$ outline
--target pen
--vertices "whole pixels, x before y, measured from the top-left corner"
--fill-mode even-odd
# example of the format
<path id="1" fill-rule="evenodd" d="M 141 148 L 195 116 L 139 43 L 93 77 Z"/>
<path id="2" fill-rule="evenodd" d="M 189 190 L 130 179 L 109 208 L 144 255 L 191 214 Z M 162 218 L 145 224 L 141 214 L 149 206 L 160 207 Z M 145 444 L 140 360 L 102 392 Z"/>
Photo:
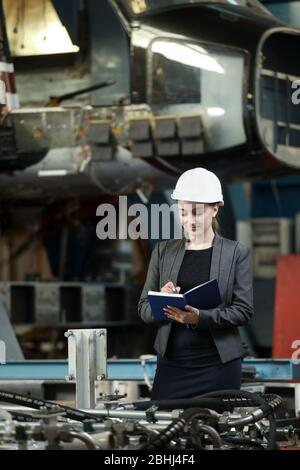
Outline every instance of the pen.
<path id="1" fill-rule="evenodd" d="M 173 288 L 173 293 L 176 293 L 177 292 L 176 288 Z M 186 323 L 186 326 L 189 330 L 190 328 L 190 327 L 188 323 Z"/>

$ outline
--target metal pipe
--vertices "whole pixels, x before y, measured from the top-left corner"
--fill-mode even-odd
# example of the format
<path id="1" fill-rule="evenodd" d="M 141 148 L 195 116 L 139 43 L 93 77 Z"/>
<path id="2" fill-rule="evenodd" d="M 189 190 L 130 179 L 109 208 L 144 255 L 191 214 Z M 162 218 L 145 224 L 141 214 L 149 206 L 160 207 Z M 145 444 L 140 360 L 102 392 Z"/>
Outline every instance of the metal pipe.
<path id="1" fill-rule="evenodd" d="M 97 450 L 97 448 L 96 444 L 94 440 L 88 433 L 84 432 L 79 432 L 79 433 L 72 431 L 71 430 L 68 434 L 75 439 L 77 439 L 81 441 L 86 444 L 87 449 L 92 450 Z"/>
<path id="2" fill-rule="evenodd" d="M 259 408 L 241 418 L 228 420 L 227 422 L 227 426 L 229 427 L 242 426 L 256 422 L 263 418 L 265 414 L 264 413 L 260 408 Z"/>
<path id="3" fill-rule="evenodd" d="M 80 410 L 97 416 L 101 416 L 113 418 L 120 418 L 141 419 L 145 419 L 145 421 L 147 417 L 145 411 L 131 410 L 117 410 L 95 409 L 90 409 L 88 410 L 84 409 Z M 160 411 L 152 413 L 156 420 L 173 420 L 175 417 L 173 412 L 165 412 Z"/>
<path id="4" fill-rule="evenodd" d="M 145 411 L 133 410 L 117 410 L 95 409 L 81 409 L 81 411 L 89 413 L 91 419 L 92 415 L 105 417 L 110 418 L 126 418 L 139 420 L 143 420 L 148 424 L 146 413 Z M 157 421 L 171 421 L 179 416 L 179 415 L 182 410 L 180 410 L 175 414 L 176 409 L 171 412 L 167 412 L 161 411 L 154 412 L 154 416 Z M 31 411 L 36 412 L 36 410 L 32 408 L 19 405 L 14 405 L 3 403 L 0 407 L 8 411 L 23 412 L 27 412 Z"/>
<path id="5" fill-rule="evenodd" d="M 213 427 L 203 424 L 201 424 L 198 429 L 199 432 L 202 431 L 209 435 L 211 438 L 213 442 L 214 447 L 219 448 L 223 447 L 222 446 L 222 441 L 219 434 L 218 433 Z"/>

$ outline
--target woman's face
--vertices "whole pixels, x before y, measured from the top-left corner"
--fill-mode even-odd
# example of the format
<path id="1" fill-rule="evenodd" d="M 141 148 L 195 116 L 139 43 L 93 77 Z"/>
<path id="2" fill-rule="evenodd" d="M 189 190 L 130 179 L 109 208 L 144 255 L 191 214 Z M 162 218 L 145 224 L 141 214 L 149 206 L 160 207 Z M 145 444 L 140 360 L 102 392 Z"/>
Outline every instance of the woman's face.
<path id="1" fill-rule="evenodd" d="M 203 237 L 206 232 L 212 227 L 213 218 L 217 215 L 219 203 L 212 205 L 205 203 L 198 203 L 178 200 L 178 206 L 180 222 L 183 228 L 185 233 L 191 238 L 199 238 L 199 242 L 204 241 Z"/>

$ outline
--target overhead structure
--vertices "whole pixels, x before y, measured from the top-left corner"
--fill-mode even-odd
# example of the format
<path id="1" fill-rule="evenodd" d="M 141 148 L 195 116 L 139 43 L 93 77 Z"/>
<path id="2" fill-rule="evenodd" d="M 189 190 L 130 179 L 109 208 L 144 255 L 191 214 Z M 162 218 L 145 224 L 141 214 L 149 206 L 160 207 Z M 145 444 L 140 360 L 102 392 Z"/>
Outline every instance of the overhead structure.
<path id="1" fill-rule="evenodd" d="M 300 170 L 300 105 L 297 100 L 300 75 L 300 63 L 294 58 L 294 51 L 300 50 L 300 30 L 290 28 L 277 19 L 256 0 L 217 1 L 192 0 L 112 0 L 103 3 L 100 20 L 96 14 L 100 4 L 92 0 L 87 6 L 90 17 L 90 45 L 92 50 L 91 81 L 105 80 L 109 85 L 103 90 L 93 90 L 90 100 L 79 106 L 74 99 L 77 93 L 65 94 L 73 97 L 73 101 L 58 100 L 60 107 L 23 107 L 8 114 L 2 125 L 11 128 L 15 135 L 15 147 L 10 150 L 10 163 L 5 155 L 0 155 L 0 197 L 29 197 L 51 195 L 57 190 L 58 178 L 64 177 L 62 195 L 76 194 L 81 195 L 128 193 L 134 191 L 147 181 L 159 189 L 172 187 L 179 174 L 190 168 L 201 166 L 213 171 L 225 181 L 285 175 Z M 14 171 L 13 178 L 6 175 L 7 171 Z M 12 193 L 11 186 L 18 187 L 18 192 Z"/>

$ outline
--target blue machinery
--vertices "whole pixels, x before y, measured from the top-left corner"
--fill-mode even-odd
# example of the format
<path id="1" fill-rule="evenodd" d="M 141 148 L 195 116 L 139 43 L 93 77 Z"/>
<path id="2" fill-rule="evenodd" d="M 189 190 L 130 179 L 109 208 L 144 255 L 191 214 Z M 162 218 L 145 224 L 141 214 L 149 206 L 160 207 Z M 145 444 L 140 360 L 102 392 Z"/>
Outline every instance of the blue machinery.
<path id="1" fill-rule="evenodd" d="M 24 361 L 9 362 L 5 364 L 0 364 L 0 380 L 64 380 L 68 374 L 68 360 L 26 360 Z M 243 362 L 244 367 L 255 368 L 256 372 L 255 379 L 265 381 L 300 381 L 300 361 L 285 359 L 245 359 Z M 156 358 L 148 359 L 144 362 L 138 359 L 129 359 L 107 360 L 108 380 L 143 380 L 146 373 L 150 380 L 154 377 L 156 366 Z"/>

